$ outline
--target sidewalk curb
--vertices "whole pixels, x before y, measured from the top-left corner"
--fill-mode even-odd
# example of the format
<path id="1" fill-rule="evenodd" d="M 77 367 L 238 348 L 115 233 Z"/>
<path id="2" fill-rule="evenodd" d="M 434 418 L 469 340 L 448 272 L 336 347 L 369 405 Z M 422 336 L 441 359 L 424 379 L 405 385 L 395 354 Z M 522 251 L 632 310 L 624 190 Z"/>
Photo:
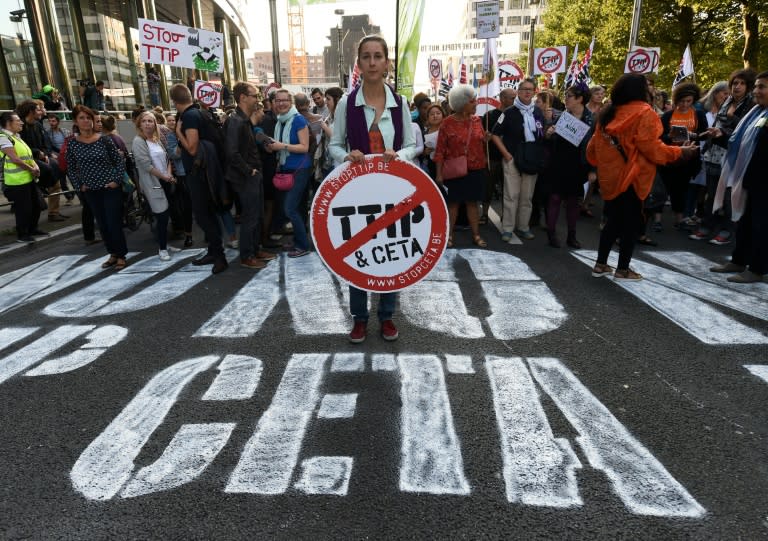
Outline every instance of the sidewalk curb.
<path id="1" fill-rule="evenodd" d="M 42 242 L 74 232 L 78 231 L 82 229 L 82 225 L 78 223 L 51 231 L 48 237 L 44 237 L 36 240 L 34 244 Z M 14 242 L 10 244 L 0 247 L 0 256 L 11 252 L 29 247 L 30 243 L 23 243 Z"/>

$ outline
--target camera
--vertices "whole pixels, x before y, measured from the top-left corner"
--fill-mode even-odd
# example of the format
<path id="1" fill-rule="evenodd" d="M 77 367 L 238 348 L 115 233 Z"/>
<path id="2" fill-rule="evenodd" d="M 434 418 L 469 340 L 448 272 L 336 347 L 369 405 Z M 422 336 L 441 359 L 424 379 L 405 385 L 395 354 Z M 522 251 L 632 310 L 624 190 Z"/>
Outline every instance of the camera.
<path id="1" fill-rule="evenodd" d="M 89 79 L 80 79 L 77 81 L 80 86 L 83 87 L 93 86 L 93 81 L 92 81 Z"/>

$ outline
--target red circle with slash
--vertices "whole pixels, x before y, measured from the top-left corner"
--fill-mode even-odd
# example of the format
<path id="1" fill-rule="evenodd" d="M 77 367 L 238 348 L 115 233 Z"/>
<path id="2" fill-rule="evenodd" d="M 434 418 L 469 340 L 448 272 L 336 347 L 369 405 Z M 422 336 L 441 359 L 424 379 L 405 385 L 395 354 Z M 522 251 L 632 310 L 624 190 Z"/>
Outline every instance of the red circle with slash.
<path id="1" fill-rule="evenodd" d="M 322 261 L 336 276 L 353 286 L 366 291 L 379 293 L 399 291 L 422 280 L 434 269 L 447 247 L 448 229 L 448 213 L 444 199 L 435 183 L 419 168 L 410 163 L 398 159 L 385 162 L 380 155 L 367 155 L 362 163 L 346 162 L 335 169 L 326 177 L 314 196 L 311 212 L 311 230 L 315 247 Z"/>

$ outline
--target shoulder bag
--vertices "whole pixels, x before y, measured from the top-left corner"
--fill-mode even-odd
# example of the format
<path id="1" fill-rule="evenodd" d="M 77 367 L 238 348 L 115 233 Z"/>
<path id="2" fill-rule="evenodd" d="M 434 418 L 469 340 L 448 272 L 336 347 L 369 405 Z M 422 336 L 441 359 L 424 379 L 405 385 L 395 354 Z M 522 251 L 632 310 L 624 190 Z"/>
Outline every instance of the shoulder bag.
<path id="1" fill-rule="evenodd" d="M 527 142 L 525 141 L 518 144 L 513 155 L 514 165 L 520 172 L 528 174 L 537 174 L 546 168 L 546 150 L 543 145 L 537 142 Z"/>
<path id="2" fill-rule="evenodd" d="M 442 176 L 444 180 L 448 180 L 465 177 L 468 173 L 468 161 L 467 163 L 468 148 L 472 127 L 472 119 L 470 119 L 469 128 L 466 139 L 466 143 L 464 153 L 460 156 L 444 160 L 442 170 Z"/>

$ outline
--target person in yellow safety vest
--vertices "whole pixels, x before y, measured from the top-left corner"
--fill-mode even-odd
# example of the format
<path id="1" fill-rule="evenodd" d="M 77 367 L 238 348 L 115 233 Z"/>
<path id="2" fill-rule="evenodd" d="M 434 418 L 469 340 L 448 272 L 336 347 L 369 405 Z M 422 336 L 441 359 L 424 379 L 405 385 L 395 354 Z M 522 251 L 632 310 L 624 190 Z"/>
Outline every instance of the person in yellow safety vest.
<path id="1" fill-rule="evenodd" d="M 4 192 L 9 201 L 13 202 L 16 222 L 17 242 L 26 243 L 35 242 L 33 236 L 49 236 L 38 228 L 39 219 L 41 208 L 35 180 L 40 174 L 40 170 L 33 158 L 31 149 L 18 135 L 23 126 L 23 122 L 15 112 L 4 112 L 0 117 L 0 155 L 3 167 Z"/>

